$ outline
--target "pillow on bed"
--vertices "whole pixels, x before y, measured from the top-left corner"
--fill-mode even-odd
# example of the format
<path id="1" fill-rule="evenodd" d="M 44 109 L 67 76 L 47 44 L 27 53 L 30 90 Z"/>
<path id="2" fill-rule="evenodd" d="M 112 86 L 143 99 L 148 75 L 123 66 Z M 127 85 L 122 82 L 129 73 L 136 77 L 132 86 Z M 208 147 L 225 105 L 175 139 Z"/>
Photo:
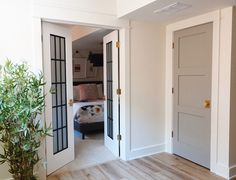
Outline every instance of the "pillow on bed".
<path id="1" fill-rule="evenodd" d="M 78 86 L 73 86 L 73 97 L 74 101 L 79 101 L 80 100 L 79 95 L 79 91 Z"/>
<path id="2" fill-rule="evenodd" d="M 103 99 L 104 97 L 103 89 L 103 85 L 101 84 L 97 84 L 98 93 L 98 97 L 99 99 Z"/>
<path id="3" fill-rule="evenodd" d="M 82 101 L 86 101 L 97 100 L 98 98 L 98 92 L 97 85 L 95 84 L 82 84 L 78 86 L 79 92 L 79 100 Z"/>

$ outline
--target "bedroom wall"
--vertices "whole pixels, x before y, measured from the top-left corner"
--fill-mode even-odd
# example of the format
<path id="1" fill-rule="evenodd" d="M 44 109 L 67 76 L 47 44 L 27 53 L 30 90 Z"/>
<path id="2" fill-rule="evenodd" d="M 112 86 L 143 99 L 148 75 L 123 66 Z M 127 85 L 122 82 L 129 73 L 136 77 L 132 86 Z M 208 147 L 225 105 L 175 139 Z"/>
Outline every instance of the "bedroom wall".
<path id="1" fill-rule="evenodd" d="M 73 81 L 76 82 L 94 81 L 103 81 L 103 67 L 96 67 L 97 69 L 97 73 L 95 77 L 88 77 L 80 79 L 78 78 L 73 77 Z M 75 50 L 74 48 L 73 53 L 73 58 L 83 58 L 88 59 L 89 53 L 89 52 L 98 53 L 103 53 L 101 49 L 101 51 L 89 50 L 81 50 L 77 49 Z M 79 51 L 79 53 L 76 53 L 76 51 Z"/>
<path id="2" fill-rule="evenodd" d="M 165 118 L 164 114 L 165 100 L 165 50 L 165 27 L 160 27 L 155 24 L 132 21 L 130 33 L 131 48 L 131 103 L 130 146 L 129 160 L 140 156 L 147 155 L 163 151 L 165 147 L 164 145 L 165 141 L 164 137 L 165 133 Z"/>
<path id="3" fill-rule="evenodd" d="M 81 38 L 94 32 L 100 29 L 98 28 L 89 27 L 83 26 L 73 26 L 71 29 L 72 37 L 72 41 L 74 41 Z"/>
<path id="4" fill-rule="evenodd" d="M 99 30 L 100 28 L 91 27 L 85 26 L 72 26 L 71 30 L 72 40 L 73 42 L 82 38 Z M 90 52 L 95 53 L 101 54 L 103 53 L 102 44 L 101 47 L 97 47 L 96 51 L 94 48 L 88 49 L 87 50 L 88 46 L 85 47 L 83 46 L 79 49 L 76 48 L 76 45 L 72 44 L 73 54 L 72 52 L 73 60 L 73 64 L 74 62 L 74 58 L 81 58 L 88 59 L 89 55 Z M 96 76 L 94 77 L 79 78 L 77 77 L 73 74 L 73 81 L 76 82 L 95 81 L 103 81 L 103 67 L 95 67 L 97 70 Z M 74 72 L 74 69 L 73 70 Z"/>

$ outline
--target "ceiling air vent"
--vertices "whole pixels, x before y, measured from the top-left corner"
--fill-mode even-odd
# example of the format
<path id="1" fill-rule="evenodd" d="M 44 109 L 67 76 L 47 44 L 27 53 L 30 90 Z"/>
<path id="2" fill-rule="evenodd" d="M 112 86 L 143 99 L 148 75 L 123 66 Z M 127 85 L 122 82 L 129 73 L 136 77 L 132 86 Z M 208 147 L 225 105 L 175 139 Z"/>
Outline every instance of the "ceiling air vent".
<path id="1" fill-rule="evenodd" d="M 191 5 L 178 2 L 174 2 L 176 3 L 173 3 L 164 7 L 160 8 L 161 9 L 157 9 L 152 13 L 159 14 L 173 14 L 181 11 L 191 7 Z"/>

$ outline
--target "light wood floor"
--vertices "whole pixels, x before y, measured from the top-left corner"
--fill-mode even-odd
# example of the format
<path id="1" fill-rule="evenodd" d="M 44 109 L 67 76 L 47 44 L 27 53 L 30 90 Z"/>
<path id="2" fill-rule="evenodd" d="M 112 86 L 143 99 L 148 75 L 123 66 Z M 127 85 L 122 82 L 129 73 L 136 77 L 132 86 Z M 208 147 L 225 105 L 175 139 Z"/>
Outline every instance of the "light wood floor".
<path id="1" fill-rule="evenodd" d="M 63 174 L 72 171 L 76 171 L 100 164 L 108 162 L 117 159 L 104 145 L 104 137 L 103 133 L 92 134 L 86 135 L 85 141 L 81 139 L 81 134 L 77 132 L 75 132 L 75 160 L 66 165 L 52 174 L 51 176 L 55 176 L 59 174 Z"/>
<path id="2" fill-rule="evenodd" d="M 110 161 L 110 162 L 95 166 L 81 170 L 75 171 L 71 171 L 58 175 L 50 177 L 50 180 L 104 180 L 219 180 L 223 179 L 213 174 L 208 170 L 191 162 L 174 155 L 172 155 L 165 153 L 154 155 L 138 159 L 125 162 L 126 161 L 118 160 Z"/>

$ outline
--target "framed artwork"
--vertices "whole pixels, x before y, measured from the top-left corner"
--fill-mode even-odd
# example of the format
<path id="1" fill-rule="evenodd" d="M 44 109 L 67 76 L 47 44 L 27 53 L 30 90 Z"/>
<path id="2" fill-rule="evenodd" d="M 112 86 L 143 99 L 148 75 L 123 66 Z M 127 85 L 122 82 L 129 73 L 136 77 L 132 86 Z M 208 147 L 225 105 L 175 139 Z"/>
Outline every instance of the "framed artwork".
<path id="1" fill-rule="evenodd" d="M 86 78 L 86 71 L 87 59 L 85 58 L 74 58 L 73 63 L 73 75 L 74 77 L 72 78 L 79 79 Z"/>
<path id="2" fill-rule="evenodd" d="M 90 63 L 90 61 L 87 61 L 86 70 L 86 76 L 89 77 L 95 77 L 97 74 L 97 67 L 93 66 L 93 63 Z"/>

